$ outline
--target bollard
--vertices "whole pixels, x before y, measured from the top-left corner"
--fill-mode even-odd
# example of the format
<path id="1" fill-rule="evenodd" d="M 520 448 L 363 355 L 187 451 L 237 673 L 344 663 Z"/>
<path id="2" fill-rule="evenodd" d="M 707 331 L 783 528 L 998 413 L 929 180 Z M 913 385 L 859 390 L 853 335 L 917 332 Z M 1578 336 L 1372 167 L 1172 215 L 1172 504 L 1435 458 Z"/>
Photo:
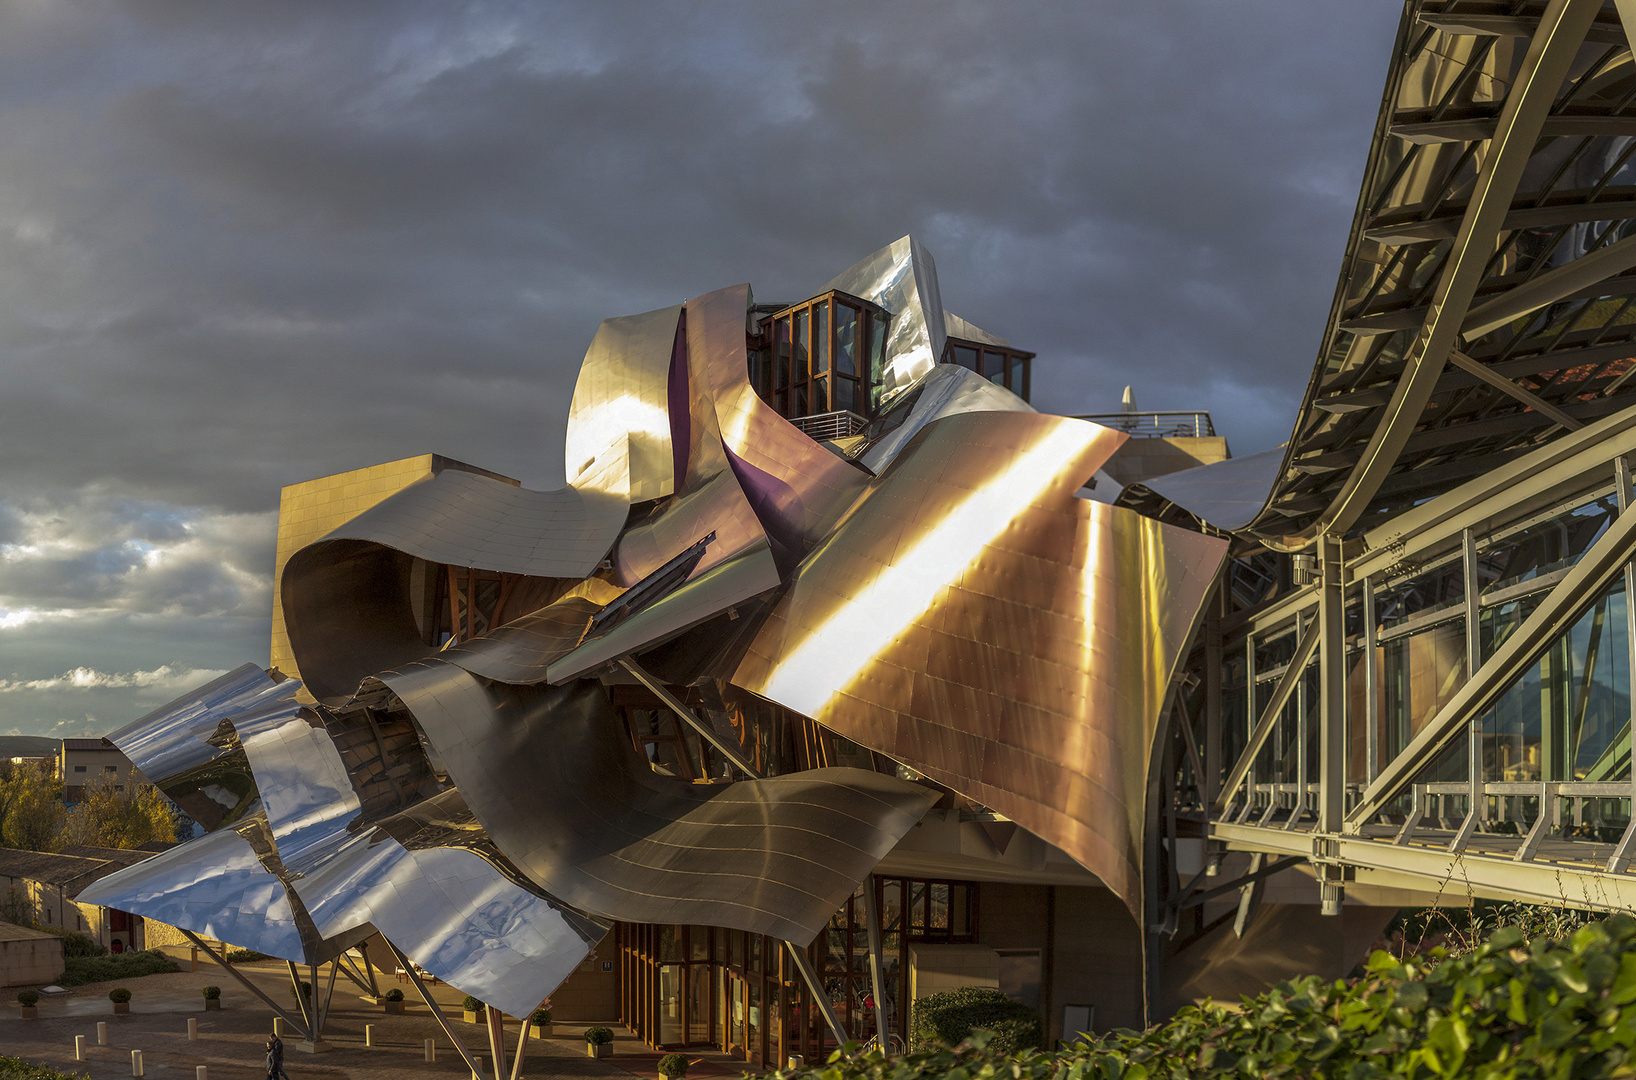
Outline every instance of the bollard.
<path id="1" fill-rule="evenodd" d="M 370 1024 L 366 1024 L 364 1029 L 365 1047 L 374 1047 L 373 1038 L 373 1029 L 374 1025 Z"/>
<path id="2" fill-rule="evenodd" d="M 140 1078 L 145 1076 L 143 1062 L 143 1052 L 140 1050 L 131 1050 L 132 1074 L 133 1078 Z"/>
<path id="3" fill-rule="evenodd" d="M 196 1018 L 188 1018 L 187 1025 L 187 1037 L 189 1041 L 198 1041 L 198 1022 Z"/>
<path id="4" fill-rule="evenodd" d="M 426 1038 L 424 1044 L 424 1060 L 427 1062 L 435 1062 L 436 1058 L 435 1047 L 435 1040 L 432 1038 Z"/>
<path id="5" fill-rule="evenodd" d="M 195 1070 L 196 1074 L 196 1080 L 208 1080 L 207 1066 L 203 1065 L 198 1065 Z"/>
<path id="6" fill-rule="evenodd" d="M 273 1022 L 274 1034 L 281 1036 L 289 1033 L 284 1022 L 283 1018 L 279 1016 L 275 1016 Z"/>
<path id="7" fill-rule="evenodd" d="M 196 973 L 199 969 L 198 964 L 198 948 L 194 945 L 191 949 L 191 971 Z M 204 1080 L 201 1076 L 200 1080 Z"/>
<path id="8" fill-rule="evenodd" d="M 97 1032 L 97 1044 L 101 1046 L 108 1046 L 108 1031 L 106 1022 L 98 1022 L 96 1026 Z"/>
<path id="9" fill-rule="evenodd" d="M 484 1058 L 481 1054 L 473 1054 L 472 1059 L 476 1066 L 471 1073 L 471 1080 L 483 1080 L 482 1076 L 478 1070 L 482 1069 L 485 1063 Z"/>
<path id="10" fill-rule="evenodd" d="M 85 1036 L 81 1035 L 75 1035 L 75 1061 L 85 1061 Z"/>

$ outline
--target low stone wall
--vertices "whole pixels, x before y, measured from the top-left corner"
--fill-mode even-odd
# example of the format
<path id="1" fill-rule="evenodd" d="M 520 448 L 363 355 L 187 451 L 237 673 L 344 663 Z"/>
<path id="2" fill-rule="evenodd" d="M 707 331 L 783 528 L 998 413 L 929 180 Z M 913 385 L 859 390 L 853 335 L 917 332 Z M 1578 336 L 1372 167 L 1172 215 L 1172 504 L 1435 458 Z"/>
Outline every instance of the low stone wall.
<path id="1" fill-rule="evenodd" d="M 49 984 L 64 972 L 62 940 L 53 934 L 0 922 L 0 986 L 40 986 Z"/>

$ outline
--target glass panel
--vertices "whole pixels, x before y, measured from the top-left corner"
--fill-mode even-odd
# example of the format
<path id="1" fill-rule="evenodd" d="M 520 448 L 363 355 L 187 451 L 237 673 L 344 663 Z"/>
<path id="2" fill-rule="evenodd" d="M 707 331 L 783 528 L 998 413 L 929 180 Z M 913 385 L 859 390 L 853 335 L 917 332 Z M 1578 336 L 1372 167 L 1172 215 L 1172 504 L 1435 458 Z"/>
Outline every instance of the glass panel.
<path id="1" fill-rule="evenodd" d="M 790 321 L 787 317 L 776 321 L 774 335 L 773 384 L 775 388 L 781 388 L 787 385 L 791 360 L 791 332 Z"/>
<path id="2" fill-rule="evenodd" d="M 985 350 L 983 354 L 983 365 L 981 373 L 984 377 L 996 382 L 1004 383 L 1006 354 L 1002 352 L 997 352 Z"/>
<path id="3" fill-rule="evenodd" d="M 868 380 L 868 399 L 871 412 L 878 406 L 883 386 L 886 341 L 889 331 L 889 317 L 881 314 L 871 313 L 870 319 L 871 331 L 871 339 L 870 368 Z"/>
<path id="4" fill-rule="evenodd" d="M 793 350 L 790 380 L 793 383 L 802 383 L 807 377 L 809 366 L 809 314 L 805 309 L 795 314 Z"/>
<path id="5" fill-rule="evenodd" d="M 728 962 L 732 967 L 741 968 L 744 960 L 743 951 L 743 939 L 745 935 L 742 931 L 731 930 L 723 932 L 728 940 Z"/>
<path id="6" fill-rule="evenodd" d="M 689 930 L 689 954 L 691 959 L 697 961 L 709 960 L 710 956 L 710 928 L 706 926 L 691 926 Z"/>
<path id="7" fill-rule="evenodd" d="M 694 1045 L 710 1039 L 709 1018 L 709 1003 L 715 968 L 708 966 L 692 966 L 689 970 L 689 1009 L 687 1042 Z"/>
<path id="8" fill-rule="evenodd" d="M 832 407 L 837 410 L 846 410 L 857 411 L 858 407 L 857 396 L 857 386 L 855 381 L 844 377 L 837 376 L 834 380 L 833 391 L 833 402 Z"/>
<path id="9" fill-rule="evenodd" d="M 1031 400 L 1031 359 L 1013 360 L 1012 391 L 1026 401 Z"/>
<path id="10" fill-rule="evenodd" d="M 770 364 L 768 351 L 763 349 L 755 349 L 748 352 L 748 377 L 751 385 L 761 397 L 765 398 L 770 390 Z"/>
<path id="11" fill-rule="evenodd" d="M 1385 687 L 1388 746 L 1383 748 L 1382 762 L 1394 756 L 1457 691 L 1466 679 L 1464 620 L 1457 618 L 1424 631 L 1385 642 L 1381 676 Z M 1459 764 L 1460 776 L 1446 779 L 1463 779 L 1464 765 Z M 1445 776 L 1429 777 L 1425 780 L 1443 780 Z"/>
<path id="12" fill-rule="evenodd" d="M 814 413 L 820 413 L 830 411 L 828 402 L 827 381 L 826 377 L 815 377 L 811 386 L 810 396 L 811 408 Z"/>
<path id="13" fill-rule="evenodd" d="M 750 979 L 748 983 L 748 1035 L 746 1044 L 747 1059 L 753 1063 L 758 1061 L 761 1044 L 761 1009 L 762 997 L 760 979 Z"/>
<path id="14" fill-rule="evenodd" d="M 684 959 L 682 952 L 682 927 L 670 924 L 662 924 L 658 928 L 657 959 L 662 962 L 672 962 Z"/>
<path id="15" fill-rule="evenodd" d="M 809 415 L 807 388 L 804 383 L 793 390 L 793 399 L 791 417 L 803 417 Z"/>
<path id="16" fill-rule="evenodd" d="M 780 416 L 788 416 L 787 408 L 788 394 L 786 391 L 778 391 L 773 394 L 772 403 L 774 409 Z"/>
<path id="17" fill-rule="evenodd" d="M 813 306 L 813 340 L 812 344 L 813 364 L 812 369 L 814 373 L 827 372 L 829 365 L 829 301 L 825 300 Z"/>
<path id="18" fill-rule="evenodd" d="M 946 934 L 949 927 L 949 884 L 935 883 L 930 886 L 930 913 L 927 933 L 934 934 Z"/>
<path id="19" fill-rule="evenodd" d="M 974 371 L 979 371 L 978 350 L 969 347 L 951 344 L 950 349 L 954 363 Z"/>
<path id="20" fill-rule="evenodd" d="M 660 999 L 659 1004 L 659 1023 L 658 1042 L 662 1044 L 680 1044 L 684 1038 L 681 1017 L 682 985 L 682 966 L 671 964 L 661 966 L 659 984 Z"/>
<path id="21" fill-rule="evenodd" d="M 748 972 L 760 973 L 761 968 L 762 949 L 763 941 L 762 936 L 758 934 L 750 934 L 748 940 L 749 953 L 746 968 Z"/>
<path id="22" fill-rule="evenodd" d="M 858 350 L 859 312 L 850 306 L 837 302 L 835 312 L 835 369 L 839 374 L 856 375 L 859 369 L 857 364 Z"/>
<path id="23" fill-rule="evenodd" d="M 911 938 L 924 935 L 926 931 L 926 886 L 924 882 L 912 881 L 909 884 L 909 898 L 907 906 L 907 931 Z"/>

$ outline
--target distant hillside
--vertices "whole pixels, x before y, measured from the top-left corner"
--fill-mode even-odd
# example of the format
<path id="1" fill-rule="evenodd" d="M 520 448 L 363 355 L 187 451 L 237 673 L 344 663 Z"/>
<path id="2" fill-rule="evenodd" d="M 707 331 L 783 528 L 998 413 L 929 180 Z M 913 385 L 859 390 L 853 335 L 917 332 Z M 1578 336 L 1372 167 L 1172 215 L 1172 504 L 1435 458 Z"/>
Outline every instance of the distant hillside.
<path id="1" fill-rule="evenodd" d="M 60 740 L 36 736 L 0 736 L 0 761 L 14 756 L 23 757 L 33 757 L 56 756 L 60 746 Z"/>

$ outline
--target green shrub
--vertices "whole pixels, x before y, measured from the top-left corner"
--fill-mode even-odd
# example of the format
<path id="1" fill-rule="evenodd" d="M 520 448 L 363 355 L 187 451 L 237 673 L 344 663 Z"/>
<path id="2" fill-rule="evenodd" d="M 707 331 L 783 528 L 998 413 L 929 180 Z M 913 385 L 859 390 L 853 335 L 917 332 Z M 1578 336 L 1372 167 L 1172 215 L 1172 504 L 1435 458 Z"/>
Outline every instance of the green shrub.
<path id="1" fill-rule="evenodd" d="M 229 963 L 247 963 L 270 959 L 269 955 L 247 949 L 235 948 L 226 951 L 223 958 Z"/>
<path id="2" fill-rule="evenodd" d="M 1231 1009 L 1211 1002 L 1185 1008 L 1167 1022 L 1143 1031 L 1117 1030 L 1052 1053 L 1003 1054 L 983 1031 L 953 1049 L 935 1044 L 889 1060 L 877 1052 L 834 1055 L 827 1065 L 780 1076 L 793 1080 L 917 1080 L 993 1077 L 1008 1080 L 1168 1080 L 1327 1077 L 1350 1080 L 1547 1077 L 1576 1080 L 1610 1080 L 1636 1075 L 1636 918 L 1621 913 L 1578 929 L 1565 939 L 1529 939 L 1518 927 L 1502 927 L 1467 954 L 1455 956 L 1436 948 L 1423 961 L 1404 961 L 1377 950 L 1358 979 L 1327 982 L 1315 977 L 1286 982 Z"/>
<path id="3" fill-rule="evenodd" d="M 394 988 L 387 991 L 384 997 L 386 1001 L 395 1002 L 400 1002 L 404 1000 L 404 992 L 400 989 Z"/>
<path id="4" fill-rule="evenodd" d="M 85 932 L 63 930 L 52 927 L 39 927 L 57 936 L 63 941 L 63 955 L 65 959 L 106 956 L 110 951 Z"/>
<path id="5" fill-rule="evenodd" d="M 937 1042 L 954 1047 L 980 1028 L 994 1033 L 990 1045 L 999 1053 L 1038 1049 L 1043 1039 L 1043 1030 L 1038 1012 L 1013 1000 L 996 988 L 969 986 L 923 997 L 914 1002 L 911 1017 L 911 1045 L 919 1049 Z"/>
<path id="6" fill-rule="evenodd" d="M 538 1025 L 549 1024 L 552 1020 L 552 1011 L 548 1008 L 541 1008 L 534 1011 L 531 1015 L 530 1022 Z"/>
<path id="7" fill-rule="evenodd" d="M 466 1012 L 480 1012 L 483 1008 L 483 1002 L 476 998 L 470 995 L 466 995 L 462 1001 L 462 1009 Z"/>
<path id="8" fill-rule="evenodd" d="M 670 1077 L 685 1077 L 689 1064 L 689 1059 L 682 1054 L 670 1053 L 660 1058 L 657 1064 L 657 1070 L 661 1076 Z"/>
<path id="9" fill-rule="evenodd" d="M 202 997 L 207 1000 L 219 1000 L 221 996 L 221 990 L 220 986 L 211 985 L 204 987 L 201 991 Z"/>
<path id="10" fill-rule="evenodd" d="M 584 1033 L 585 1041 L 594 1046 L 601 1046 L 612 1042 L 615 1034 L 607 1027 L 598 1026 L 587 1028 Z"/>
<path id="11" fill-rule="evenodd" d="M 131 1000 L 132 994 L 129 989 L 122 987 L 116 987 L 108 992 L 108 996 L 109 1000 L 116 1004 L 126 1004 Z"/>
<path id="12" fill-rule="evenodd" d="M 25 990 L 17 994 L 17 1000 L 22 1007 L 29 1008 L 35 1007 L 39 1000 L 40 995 L 36 991 L 30 990 Z"/>
<path id="13" fill-rule="evenodd" d="M 16 1057 L 0 1055 L 0 1080 L 86 1080 L 86 1074 L 61 1072 L 44 1066 L 37 1065 Z"/>
<path id="14" fill-rule="evenodd" d="M 129 951 L 119 954 L 66 959 L 64 974 L 57 979 L 58 984 L 68 987 L 97 982 L 120 980 L 177 971 L 178 967 L 172 959 L 157 950 Z"/>
<path id="15" fill-rule="evenodd" d="M 313 993 L 313 987 L 311 982 L 305 981 L 300 981 L 299 985 L 300 989 L 301 998 L 310 1000 Z M 292 982 L 288 989 L 293 999 L 296 995 L 296 984 Z"/>

